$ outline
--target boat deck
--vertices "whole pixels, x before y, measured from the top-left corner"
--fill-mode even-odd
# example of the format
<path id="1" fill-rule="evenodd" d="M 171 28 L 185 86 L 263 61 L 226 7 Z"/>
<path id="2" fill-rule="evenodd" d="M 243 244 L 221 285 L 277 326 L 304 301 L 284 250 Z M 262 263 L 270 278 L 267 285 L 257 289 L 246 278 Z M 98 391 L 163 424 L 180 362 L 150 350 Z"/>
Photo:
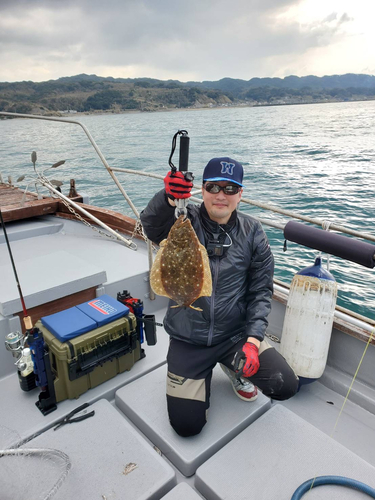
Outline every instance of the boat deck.
<path id="1" fill-rule="evenodd" d="M 24 194 L 24 192 L 18 188 L 7 184 L 0 183 L 0 207 L 2 211 L 4 221 L 6 222 L 28 218 L 37 216 L 57 213 L 59 206 L 59 202 L 57 199 L 47 198 L 38 199 L 36 194 L 28 192 Z"/>
<path id="2" fill-rule="evenodd" d="M 190 438 L 182 438 L 175 434 L 168 421 L 165 394 L 166 358 L 168 338 L 162 327 L 157 327 L 158 343 L 154 346 L 143 345 L 147 356 L 136 362 L 131 369 L 82 394 L 78 400 L 66 400 L 57 404 L 57 410 L 44 417 L 35 405 L 39 391 L 21 392 L 12 356 L 4 348 L 0 352 L 0 439 L 0 449 L 15 447 L 59 450 L 45 455 L 42 461 L 21 455 L 10 467 L 4 465 L 7 457 L 1 458 L 0 467 L 6 498 L 44 498 L 63 470 L 61 451 L 69 457 L 71 469 L 55 493 L 55 499 L 164 499 L 168 500 L 223 499 L 289 500 L 297 487 L 306 480 L 321 475 L 343 475 L 362 481 L 375 488 L 375 414 L 365 400 L 373 396 L 374 384 L 364 382 L 373 365 L 374 347 L 370 346 L 363 377 L 352 387 L 358 400 L 348 400 L 335 427 L 345 396 L 342 389 L 350 375 L 341 370 L 333 356 L 321 380 L 302 387 L 299 393 L 289 401 L 276 403 L 261 394 L 255 402 L 243 402 L 235 396 L 228 380 L 218 366 L 214 370 L 211 401 L 207 424 L 200 435 Z M 148 293 L 148 267 L 146 246 L 140 241 L 135 252 L 118 243 L 105 239 L 79 223 L 47 216 L 26 222 L 22 221 L 6 224 L 26 304 L 36 309 L 47 301 L 58 305 L 66 296 L 73 297 L 89 289 L 94 296 L 106 293 L 112 296 L 125 289 L 144 301 L 145 313 L 156 315 L 156 321 L 161 322 L 168 303 L 162 296 L 151 302 Z M 20 328 L 18 292 L 9 269 L 7 250 L 0 230 L 0 334 Z M 362 499 L 366 496 L 358 491 L 338 486 L 324 486 L 308 492 L 308 499 Z M 87 411 L 95 410 L 95 415 L 89 419 L 53 430 L 57 421 L 85 402 L 91 403 Z M 270 320 L 269 334 L 279 335 L 283 309 L 276 302 Z M 339 337 L 344 346 L 348 336 L 336 331 L 332 342 Z M 360 342 L 352 352 L 363 351 L 365 344 Z"/>

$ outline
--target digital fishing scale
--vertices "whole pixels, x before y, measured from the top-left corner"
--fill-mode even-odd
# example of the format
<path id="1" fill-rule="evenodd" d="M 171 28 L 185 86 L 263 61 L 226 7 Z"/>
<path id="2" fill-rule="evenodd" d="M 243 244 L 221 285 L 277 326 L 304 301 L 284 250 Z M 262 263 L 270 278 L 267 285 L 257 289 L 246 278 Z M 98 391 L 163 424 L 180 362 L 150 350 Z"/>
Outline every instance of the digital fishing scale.
<path id="1" fill-rule="evenodd" d="M 172 157 L 176 148 L 177 137 L 180 135 L 179 164 L 179 171 L 181 171 L 188 182 L 193 182 L 195 176 L 188 169 L 190 139 L 186 130 L 180 130 L 173 136 L 171 153 L 169 159 L 169 164 L 171 168 L 171 177 L 177 170 L 176 166 L 172 163 Z M 229 248 L 232 244 L 231 236 L 220 226 L 222 233 L 214 234 L 212 235 L 207 244 L 207 254 L 210 256 L 222 256 L 226 248 Z M 181 215 L 187 215 L 187 209 L 188 199 L 175 199 L 176 208 L 175 213 L 176 220 Z M 225 235 L 225 240 L 222 239 L 222 235 Z"/>
<path id="2" fill-rule="evenodd" d="M 177 137 L 180 135 L 179 160 L 179 171 L 182 172 L 186 180 L 193 183 L 194 175 L 188 171 L 189 149 L 190 143 L 190 139 L 186 130 L 179 130 L 173 137 L 172 142 L 172 146 L 171 153 L 169 159 L 169 164 L 171 168 L 171 178 L 177 171 L 177 167 L 172 163 L 172 158 L 176 148 Z M 188 203 L 188 199 L 175 199 L 176 208 L 175 213 L 177 219 L 181 214 L 186 216 L 187 212 L 186 207 Z"/>

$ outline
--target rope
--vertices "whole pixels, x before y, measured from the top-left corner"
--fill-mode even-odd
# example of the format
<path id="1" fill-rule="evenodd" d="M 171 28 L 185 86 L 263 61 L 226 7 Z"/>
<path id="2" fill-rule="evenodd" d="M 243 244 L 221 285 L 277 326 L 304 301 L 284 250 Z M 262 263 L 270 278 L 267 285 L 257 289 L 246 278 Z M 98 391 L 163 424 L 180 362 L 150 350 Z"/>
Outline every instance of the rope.
<path id="1" fill-rule="evenodd" d="M 326 231 L 329 231 L 332 224 L 332 222 L 328 221 L 323 221 L 322 224 L 322 229 Z M 327 269 L 329 272 L 330 268 L 330 256 L 331 255 L 327 254 Z M 321 251 L 320 254 L 321 256 Z"/>
<path id="2" fill-rule="evenodd" d="M 323 221 L 322 224 L 322 229 L 325 230 L 329 231 L 331 226 L 333 223 L 329 221 Z"/>

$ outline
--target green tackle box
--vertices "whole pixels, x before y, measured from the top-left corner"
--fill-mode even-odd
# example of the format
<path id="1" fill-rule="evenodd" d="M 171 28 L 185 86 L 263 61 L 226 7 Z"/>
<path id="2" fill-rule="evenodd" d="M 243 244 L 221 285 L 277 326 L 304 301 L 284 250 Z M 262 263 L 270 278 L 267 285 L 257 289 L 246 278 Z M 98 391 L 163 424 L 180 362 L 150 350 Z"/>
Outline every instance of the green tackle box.
<path id="1" fill-rule="evenodd" d="M 63 343 L 39 321 L 35 325 L 42 333 L 45 343 L 48 347 L 50 363 L 54 385 L 56 403 L 64 400 L 77 398 L 88 390 L 97 386 L 123 372 L 131 369 L 135 362 L 142 357 L 140 344 L 136 329 L 136 317 L 130 312 L 125 316 L 68 340 Z"/>

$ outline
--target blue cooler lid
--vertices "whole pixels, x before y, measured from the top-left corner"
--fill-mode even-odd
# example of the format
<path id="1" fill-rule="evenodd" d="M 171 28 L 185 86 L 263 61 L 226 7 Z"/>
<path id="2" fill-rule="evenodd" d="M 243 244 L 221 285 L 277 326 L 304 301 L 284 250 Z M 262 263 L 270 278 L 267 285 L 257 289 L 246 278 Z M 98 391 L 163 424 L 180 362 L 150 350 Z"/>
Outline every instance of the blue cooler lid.
<path id="1" fill-rule="evenodd" d="M 47 316 L 41 318 L 42 324 L 61 342 L 65 342 L 80 335 L 97 328 L 97 323 L 91 318 L 85 314 L 76 307 L 73 307 L 66 310 Z"/>
<path id="2" fill-rule="evenodd" d="M 108 295 L 104 295 L 84 303 L 76 306 L 76 307 L 99 325 L 97 326 L 102 326 L 126 315 L 129 313 L 129 308 L 115 299 Z"/>

